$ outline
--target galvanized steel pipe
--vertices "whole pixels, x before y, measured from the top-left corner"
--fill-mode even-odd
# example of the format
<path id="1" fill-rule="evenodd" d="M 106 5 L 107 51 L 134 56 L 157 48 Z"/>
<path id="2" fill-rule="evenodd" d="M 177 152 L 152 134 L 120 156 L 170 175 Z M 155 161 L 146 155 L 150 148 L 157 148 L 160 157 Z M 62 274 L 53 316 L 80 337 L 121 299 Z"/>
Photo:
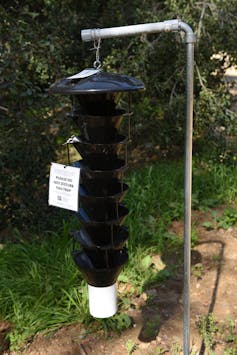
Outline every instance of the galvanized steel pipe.
<path id="1" fill-rule="evenodd" d="M 191 27 L 182 21 L 177 19 L 178 20 L 169 20 L 161 22 L 133 25 L 118 27 L 99 29 L 87 29 L 81 31 L 81 36 L 83 41 L 92 41 L 106 38 L 132 36 L 152 33 L 165 32 L 181 31 L 185 32 L 186 54 L 186 127 L 185 150 L 185 176 L 184 187 L 185 193 L 184 200 L 184 297 L 184 338 L 183 343 L 184 351 L 184 355 L 188 355 L 190 352 L 190 280 L 191 258 L 191 218 L 192 184 L 192 142 L 193 120 L 193 79 L 194 57 L 194 51 L 195 35 Z"/>
<path id="2" fill-rule="evenodd" d="M 117 27 L 98 29 L 86 29 L 81 31 L 82 40 L 86 42 L 100 39 L 118 37 L 124 37 L 138 35 L 153 33 L 164 32 L 178 31 L 183 30 L 186 34 L 186 43 L 195 43 L 195 36 L 190 26 L 182 21 L 177 19 L 178 20 L 169 20 L 161 22 L 133 25 Z"/>

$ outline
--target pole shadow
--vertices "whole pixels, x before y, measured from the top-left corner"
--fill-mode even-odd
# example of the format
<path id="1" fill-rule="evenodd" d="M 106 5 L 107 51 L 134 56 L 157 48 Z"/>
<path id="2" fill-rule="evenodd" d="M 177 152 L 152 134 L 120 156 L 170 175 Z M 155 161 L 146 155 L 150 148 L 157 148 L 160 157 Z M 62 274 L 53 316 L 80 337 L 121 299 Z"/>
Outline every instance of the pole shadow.
<path id="1" fill-rule="evenodd" d="M 216 276 L 214 284 L 214 286 L 212 294 L 211 302 L 209 306 L 207 315 L 213 312 L 216 300 L 219 283 L 222 269 L 223 256 L 224 256 L 225 243 L 219 240 L 210 240 L 212 241 L 207 241 L 198 243 L 198 245 L 216 243 L 220 245 L 220 250 L 217 261 L 218 259 L 216 270 Z M 204 355 L 205 353 L 206 348 L 204 340 L 202 338 L 202 342 L 200 350 L 199 355 Z M 207 321 L 206 327 L 206 331 L 208 331 L 208 329 L 209 325 Z"/>
<path id="2" fill-rule="evenodd" d="M 12 324 L 9 323 L 5 321 L 1 321 L 0 319 L 0 355 L 2 355 L 6 354 L 7 351 L 9 351 L 10 341 L 8 335 L 12 329 L 13 328 Z"/>
<path id="3" fill-rule="evenodd" d="M 142 327 L 138 337 L 139 340 L 143 342 L 150 342 L 156 339 L 162 328 L 177 312 L 183 317 L 183 306 L 182 302 L 183 292 L 183 265 L 180 265 L 179 269 L 175 277 L 171 277 L 165 281 L 157 285 L 146 285 L 145 290 L 149 295 L 151 292 L 151 296 L 142 308 Z M 216 267 L 216 277 L 214 283 L 214 287 L 212 292 L 210 304 L 208 308 L 208 314 L 213 312 L 216 300 L 222 266 L 225 245 L 222 241 L 214 239 L 216 240 L 210 240 L 198 242 L 197 245 L 216 243 L 220 245 L 220 251 L 217 258 L 218 259 Z M 203 258 L 200 252 L 192 249 L 191 260 L 192 265 L 203 262 Z M 199 355 L 205 355 L 205 344 L 202 339 Z M 171 260 L 170 256 L 166 257 L 165 254 L 162 259 L 166 265 L 170 265 Z M 179 258 L 183 258 L 178 251 Z"/>
<path id="4" fill-rule="evenodd" d="M 155 285 L 146 285 L 145 290 L 149 296 L 147 303 L 142 307 L 142 317 L 143 321 L 142 328 L 139 334 L 138 339 L 143 342 L 149 342 L 156 339 L 161 329 L 169 319 L 170 319 L 178 312 L 182 314 L 183 275 L 183 266 L 181 263 L 175 275 L 160 283 Z M 169 266 L 175 263 L 180 263 L 180 260 L 183 260 L 183 250 L 180 249 L 177 253 L 176 256 L 178 260 L 174 260 L 174 257 L 170 255 L 163 255 L 162 260 L 167 266 L 165 270 L 169 270 Z M 191 260 L 193 265 L 194 264 L 201 262 L 201 254 L 196 251 L 192 251 Z"/>

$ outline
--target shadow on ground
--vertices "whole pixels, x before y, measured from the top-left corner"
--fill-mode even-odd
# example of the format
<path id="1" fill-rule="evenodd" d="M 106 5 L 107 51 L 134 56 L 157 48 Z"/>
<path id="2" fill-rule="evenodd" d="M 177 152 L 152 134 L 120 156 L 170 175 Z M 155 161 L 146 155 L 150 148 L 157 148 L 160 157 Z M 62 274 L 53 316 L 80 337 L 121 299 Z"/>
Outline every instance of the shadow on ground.
<path id="1" fill-rule="evenodd" d="M 177 274 L 169 279 L 165 282 L 146 291 L 149 297 L 147 302 L 143 308 L 142 306 L 142 328 L 137 338 L 142 342 L 150 342 L 164 337 L 169 346 L 172 346 L 172 341 L 176 338 L 180 340 L 182 345 L 183 328 L 182 330 L 183 320 L 183 268 L 182 266 L 177 270 Z M 224 253 L 225 243 L 219 240 L 214 239 L 198 242 L 196 248 L 202 245 L 218 245 L 219 254 L 215 256 L 215 263 L 204 256 L 197 250 L 193 250 L 191 259 L 192 267 L 195 271 L 195 265 L 204 265 L 204 273 L 206 264 L 209 268 L 215 268 L 215 279 L 210 286 L 211 291 L 208 303 L 205 312 L 202 316 L 206 316 L 214 311 L 218 288 L 221 275 Z M 200 339 L 199 344 L 199 355 L 204 355 L 206 350 L 204 341 Z M 195 308 L 195 301 L 192 308 L 192 302 L 191 305 L 191 317 L 194 318 L 195 311 L 199 316 L 200 310 Z M 167 265 L 178 261 L 167 259 L 164 256 L 163 260 Z M 196 329 L 191 329 L 191 334 L 195 333 L 198 337 L 198 330 L 196 325 Z M 200 276 L 192 275 L 198 279 Z"/>

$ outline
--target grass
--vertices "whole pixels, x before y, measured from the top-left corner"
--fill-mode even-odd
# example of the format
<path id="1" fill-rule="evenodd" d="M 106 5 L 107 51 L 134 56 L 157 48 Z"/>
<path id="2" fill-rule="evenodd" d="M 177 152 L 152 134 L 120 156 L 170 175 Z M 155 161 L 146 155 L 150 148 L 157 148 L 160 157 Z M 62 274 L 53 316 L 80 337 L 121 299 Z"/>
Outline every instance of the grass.
<path id="1" fill-rule="evenodd" d="M 88 317 L 87 302 L 86 293 L 87 291 L 85 282 L 81 278 L 74 266 L 70 255 L 71 245 L 70 240 L 68 240 L 68 229 L 66 225 L 59 235 L 52 233 L 48 235 L 48 239 L 35 240 L 30 243 L 20 239 L 18 244 L 7 245 L 1 250 L 0 259 L 0 268 L 1 272 L 0 281 L 0 315 L 7 321 L 14 324 L 13 330 L 10 334 L 11 343 L 13 348 L 24 341 L 30 336 L 42 330 L 52 330 L 56 329 L 64 324 L 68 324 L 80 320 L 85 322 Z"/>
<path id="2" fill-rule="evenodd" d="M 183 172 L 183 167 L 182 163 L 176 162 L 168 162 L 144 168 L 131 175 L 129 179 L 130 192 L 127 196 L 127 201 L 130 211 L 130 217 L 128 222 L 132 236 L 130 246 L 132 247 L 136 244 L 150 243 L 152 245 L 156 244 L 162 242 L 161 238 L 157 238 L 160 234 L 164 232 L 164 228 L 173 220 L 183 218 L 183 195 L 184 191 Z M 192 193 L 193 208 L 205 209 L 212 208 L 222 203 L 233 203 L 237 193 L 237 171 L 235 167 L 227 167 L 223 165 L 207 165 L 194 163 L 193 170 L 193 195 Z M 160 243 L 159 247 L 163 248 Z"/>
<path id="3" fill-rule="evenodd" d="M 87 324 L 92 321 L 88 311 L 87 292 L 87 286 L 75 267 L 71 257 L 71 241 L 69 237 L 69 232 L 78 228 L 73 219 L 68 223 L 64 223 L 59 227 L 59 231 L 49 232 L 39 238 L 32 238 L 31 242 L 24 240 L 24 236 L 18 235 L 16 244 L 6 244 L 0 251 L 0 318 L 4 319 L 14 325 L 13 329 L 10 334 L 11 349 L 16 348 L 38 332 L 54 330 L 64 325 L 76 322 L 82 322 Z M 127 179 L 130 189 L 126 197 L 125 202 L 131 212 L 126 221 L 130 231 L 130 238 L 128 243 L 129 255 L 129 261 L 119 277 L 120 282 L 129 282 L 131 286 L 130 293 L 137 292 L 142 292 L 146 285 L 163 280 L 171 275 L 172 269 L 168 266 L 163 270 L 157 271 L 152 262 L 152 255 L 163 252 L 169 247 L 173 250 L 182 248 L 182 240 L 166 231 L 173 219 L 183 219 L 183 164 L 179 162 L 164 162 L 159 164 L 143 168 L 131 173 Z M 194 164 L 193 171 L 193 208 L 207 209 L 223 203 L 232 203 L 237 194 L 237 174 L 235 169 L 220 165 L 216 166 L 205 164 Z M 122 329 L 131 325 L 130 318 L 122 313 L 110 319 L 101 321 L 97 321 L 97 325 L 105 329 Z M 129 295 L 120 298 L 120 311 L 126 310 L 129 306 Z M 227 217 L 232 219 L 236 217 L 233 213 Z"/>

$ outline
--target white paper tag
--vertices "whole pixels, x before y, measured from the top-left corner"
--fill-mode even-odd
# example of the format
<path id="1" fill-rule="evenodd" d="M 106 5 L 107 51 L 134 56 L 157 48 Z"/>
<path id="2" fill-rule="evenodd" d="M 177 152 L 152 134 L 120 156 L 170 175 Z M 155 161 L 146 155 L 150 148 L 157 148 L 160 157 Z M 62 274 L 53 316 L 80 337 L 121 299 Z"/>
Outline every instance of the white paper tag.
<path id="1" fill-rule="evenodd" d="M 49 182 L 49 197 L 48 201 L 49 205 L 50 205 L 70 210 L 74 211 L 78 211 L 79 195 L 80 170 L 80 169 L 75 167 L 62 165 L 57 163 L 51 163 L 50 175 Z"/>
<path id="2" fill-rule="evenodd" d="M 81 141 L 74 135 L 73 134 L 70 138 L 69 137 L 65 143 L 63 143 L 63 145 L 77 143 Z"/>
<path id="3" fill-rule="evenodd" d="M 84 69 L 84 70 L 74 75 L 67 78 L 68 79 L 80 79 L 91 76 L 95 74 L 96 74 L 101 71 L 101 69 L 87 68 L 89 69 Z"/>

